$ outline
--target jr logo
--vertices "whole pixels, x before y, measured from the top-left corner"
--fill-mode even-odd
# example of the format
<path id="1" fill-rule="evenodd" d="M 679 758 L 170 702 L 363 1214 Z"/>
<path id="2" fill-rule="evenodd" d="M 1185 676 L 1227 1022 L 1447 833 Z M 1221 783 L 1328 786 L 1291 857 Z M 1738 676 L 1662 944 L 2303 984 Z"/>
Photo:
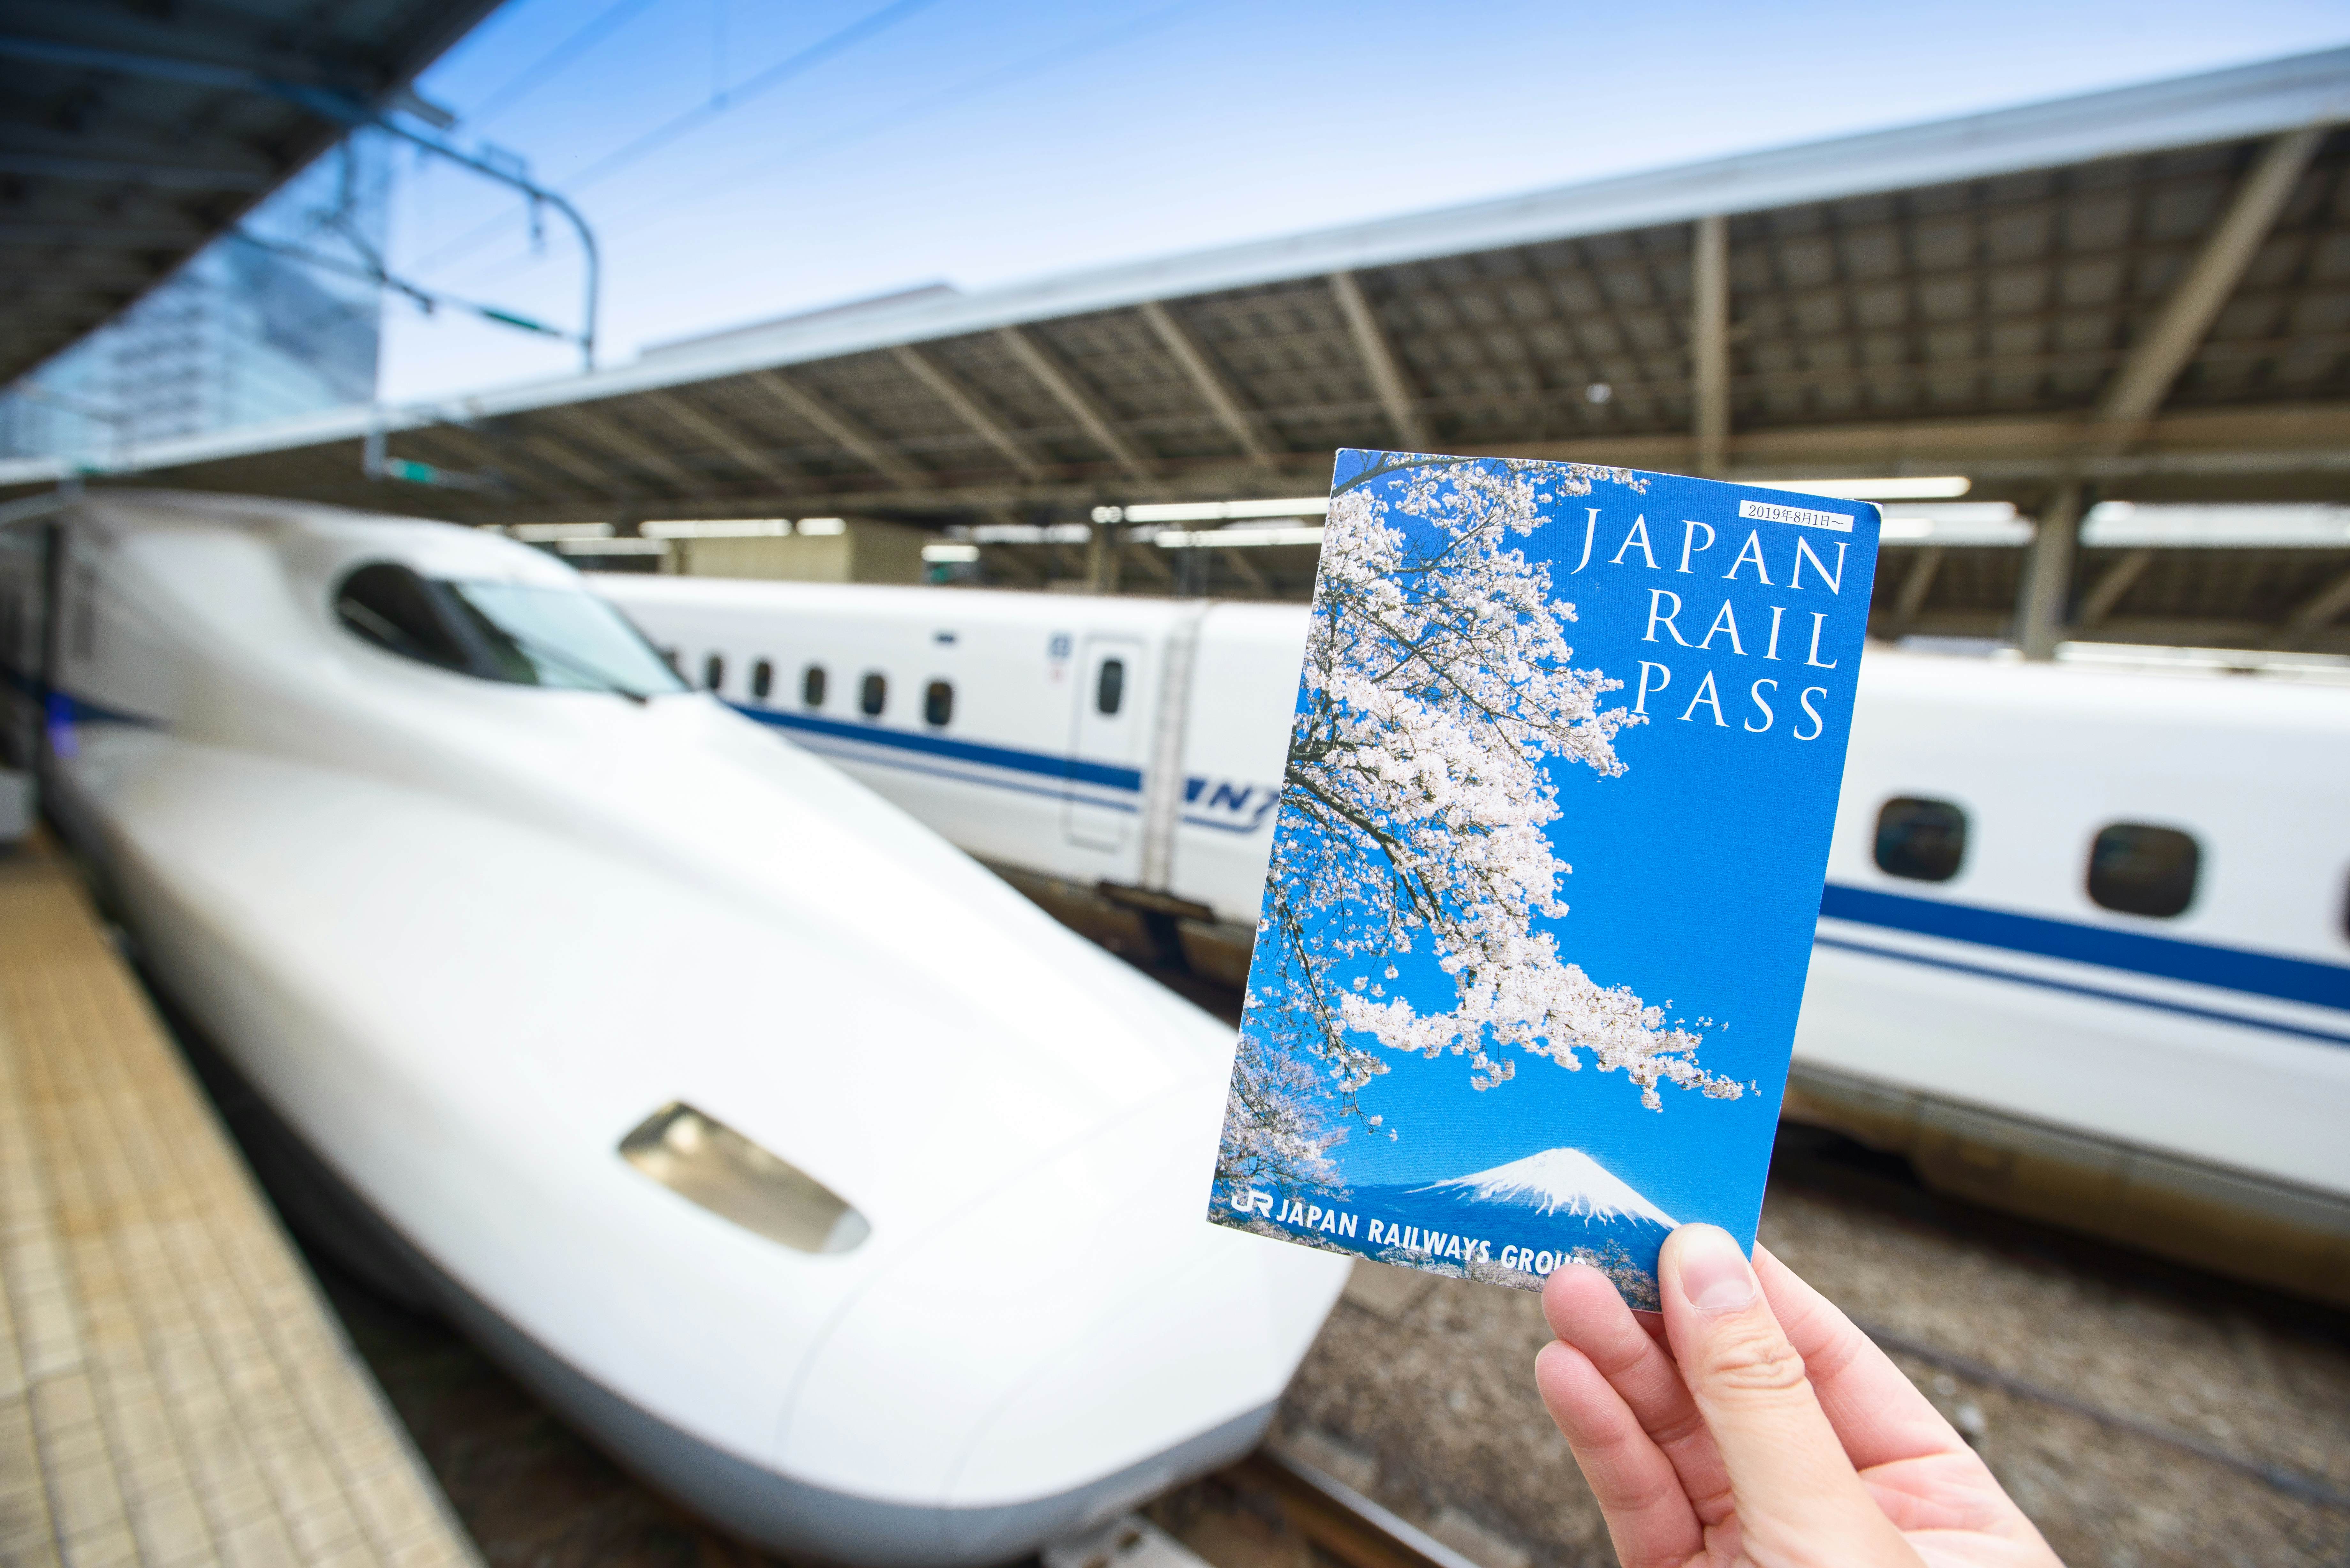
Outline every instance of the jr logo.
<path id="1" fill-rule="evenodd" d="M 1193 776 L 1186 780 L 1184 821 L 1189 824 L 1242 833 L 1255 832 L 1280 798 L 1276 786 L 1243 784 Z"/>
<path id="2" fill-rule="evenodd" d="M 1236 1183 L 1229 1205 L 1234 1211 L 1245 1214 L 1253 1211 L 1269 1218 L 1273 1212 L 1273 1199 L 1271 1195 L 1257 1189 L 1243 1188 Z"/>

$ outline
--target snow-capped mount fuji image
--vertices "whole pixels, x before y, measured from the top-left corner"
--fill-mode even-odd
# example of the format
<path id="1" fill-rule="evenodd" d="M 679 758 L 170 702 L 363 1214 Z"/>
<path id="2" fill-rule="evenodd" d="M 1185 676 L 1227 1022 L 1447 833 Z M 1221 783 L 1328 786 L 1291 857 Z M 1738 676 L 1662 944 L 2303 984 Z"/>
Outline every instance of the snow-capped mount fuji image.
<path id="1" fill-rule="evenodd" d="M 1524 1209 L 1542 1216 L 1566 1215 L 1599 1224 L 1654 1225 L 1669 1233 L 1679 1223 L 1587 1154 L 1572 1147 L 1555 1147 L 1491 1169 L 1409 1189 L 1414 1195 L 1440 1196 L 1458 1203 Z"/>
<path id="2" fill-rule="evenodd" d="M 1402 1229 L 1388 1231 L 1406 1251 L 1433 1250 L 1450 1256 L 1451 1239 L 1485 1241 L 1485 1251 L 1497 1256 L 1509 1245 L 1514 1268 L 1534 1268 L 1517 1258 L 1544 1260 L 1538 1272 L 1578 1254 L 1590 1253 L 1649 1260 L 1679 1221 L 1586 1152 L 1561 1146 L 1495 1168 L 1430 1183 L 1405 1183 L 1359 1187 L 1352 1197 L 1362 1211 Z"/>

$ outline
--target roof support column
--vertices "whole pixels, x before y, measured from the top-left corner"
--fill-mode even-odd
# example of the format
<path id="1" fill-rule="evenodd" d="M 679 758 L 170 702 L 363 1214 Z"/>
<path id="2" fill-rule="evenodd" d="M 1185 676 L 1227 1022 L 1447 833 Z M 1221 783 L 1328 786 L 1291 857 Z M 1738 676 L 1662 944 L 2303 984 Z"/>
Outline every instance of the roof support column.
<path id="1" fill-rule="evenodd" d="M 2128 446 L 2165 400 L 2175 380 L 2200 346 L 2219 311 L 2234 290 L 2325 137 L 2324 128 L 2310 127 L 2278 136 L 2264 151 L 2143 339 L 2137 344 L 2098 402 L 2092 446 L 2108 455 Z"/>
<path id="2" fill-rule="evenodd" d="M 1118 589 L 1121 558 L 1118 525 L 1114 523 L 1097 522 L 1093 525 L 1087 562 L 1087 576 L 1094 592 L 1103 594 L 1115 594 Z"/>
<path id="3" fill-rule="evenodd" d="M 1430 434 L 1412 400 L 1399 360 L 1386 333 L 1370 306 L 1353 271 L 1331 274 L 1330 283 L 1355 346 L 1387 416 L 1407 450 L 1427 451 L 1432 444 Z"/>
<path id="4" fill-rule="evenodd" d="M 1693 225 L 1690 351 L 1693 398 L 1693 429 L 1699 473 L 1711 477 L 1722 475 L 1727 464 L 1730 422 L 1729 379 L 1729 284 L 1726 216 L 1716 214 L 1699 218 Z"/>
<path id="5" fill-rule="evenodd" d="M 2078 481 L 2067 481 L 2058 487 L 2042 509 L 2034 536 L 2027 551 L 2017 613 L 2017 639 L 2027 660 L 2052 660 L 2064 627 L 2081 512 L 2082 488 Z"/>

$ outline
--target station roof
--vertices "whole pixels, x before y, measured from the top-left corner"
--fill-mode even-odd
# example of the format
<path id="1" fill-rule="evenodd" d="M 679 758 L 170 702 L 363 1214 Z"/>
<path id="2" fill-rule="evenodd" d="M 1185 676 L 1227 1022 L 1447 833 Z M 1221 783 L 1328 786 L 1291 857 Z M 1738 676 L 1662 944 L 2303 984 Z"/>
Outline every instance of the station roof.
<path id="1" fill-rule="evenodd" d="M 748 516 L 825 511 L 939 524 L 1079 519 L 1102 504 L 1315 492 L 1339 444 L 1549 456 L 1757 478 L 1898 472 L 1971 475 L 1977 495 L 2033 504 L 2059 479 L 2087 480 L 2109 498 L 2334 498 L 2350 467 L 2350 49 L 1789 148 L 968 294 L 932 290 L 669 346 L 629 365 L 404 409 L 351 410 L 152 447 L 84 466 L 153 483 L 296 496 L 478 521 Z M 39 459 L 0 463 L 0 488 L 51 484 L 78 464 Z M 397 471 L 459 484 L 398 485 L 362 472 L 370 430 Z"/>
<path id="2" fill-rule="evenodd" d="M 496 0 L 208 0 L 161 5 L 132 0 L 16 0 L 0 19 L 0 385 L 11 381 L 116 315 L 341 136 L 346 126 L 320 105 L 420 108 L 405 95 L 413 77 L 492 9 Z"/>

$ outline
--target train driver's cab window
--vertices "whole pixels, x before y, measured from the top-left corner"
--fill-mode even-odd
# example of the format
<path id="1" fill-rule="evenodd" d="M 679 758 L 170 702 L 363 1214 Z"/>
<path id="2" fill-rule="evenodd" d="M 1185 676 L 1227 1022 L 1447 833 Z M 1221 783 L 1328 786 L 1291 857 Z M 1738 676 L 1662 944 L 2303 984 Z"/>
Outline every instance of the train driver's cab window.
<path id="1" fill-rule="evenodd" d="M 1949 802 L 1907 796 L 1887 800 L 1878 815 L 1874 848 L 1875 862 L 1881 870 L 1896 877 L 1931 882 L 1948 881 L 1957 874 L 1963 861 L 1967 835 L 1967 819 L 1963 809 Z"/>
<path id="2" fill-rule="evenodd" d="M 2087 893 L 2097 905 L 2122 912 L 2158 918 L 2176 917 L 2187 909 L 2195 898 L 2199 872 L 2199 846 L 2193 836 L 2172 828 L 2120 822 L 2102 828 L 2092 844 L 2086 877 Z"/>
<path id="3" fill-rule="evenodd" d="M 712 653 L 705 658 L 703 668 L 703 684 L 709 691 L 717 692 L 723 689 L 725 671 L 725 662 L 723 655 Z"/>
<path id="4" fill-rule="evenodd" d="M 492 681 L 611 692 L 638 699 L 684 689 L 672 669 L 608 601 L 579 588 L 510 582 L 430 578 L 398 562 L 380 561 L 359 566 L 338 583 L 331 603 L 336 620 L 353 636 L 390 653 L 452 672 Z"/>
<path id="5" fill-rule="evenodd" d="M 860 711 L 868 717 L 879 717 L 885 710 L 887 695 L 887 679 L 879 671 L 869 671 L 863 677 L 859 697 Z"/>
<path id="6" fill-rule="evenodd" d="M 751 680 L 751 694 L 754 700 L 764 700 L 769 696 L 773 687 L 773 665 L 768 659 L 760 659 L 753 666 Z"/>
<path id="7" fill-rule="evenodd" d="M 933 680 L 927 686 L 924 696 L 924 716 L 926 722 L 934 727 L 945 727 L 951 719 L 954 695 L 951 684 L 943 680 Z"/>
<path id="8" fill-rule="evenodd" d="M 1105 659 L 1099 667 L 1097 684 L 1096 705 L 1098 711 L 1105 715 L 1115 715 L 1119 711 L 1122 702 L 1125 674 L 1124 660 L 1116 658 Z"/>
<path id="9" fill-rule="evenodd" d="M 817 664 L 809 664 L 804 670 L 802 684 L 803 703 L 809 708 L 821 708 L 826 701 L 827 682 L 825 667 Z"/>

